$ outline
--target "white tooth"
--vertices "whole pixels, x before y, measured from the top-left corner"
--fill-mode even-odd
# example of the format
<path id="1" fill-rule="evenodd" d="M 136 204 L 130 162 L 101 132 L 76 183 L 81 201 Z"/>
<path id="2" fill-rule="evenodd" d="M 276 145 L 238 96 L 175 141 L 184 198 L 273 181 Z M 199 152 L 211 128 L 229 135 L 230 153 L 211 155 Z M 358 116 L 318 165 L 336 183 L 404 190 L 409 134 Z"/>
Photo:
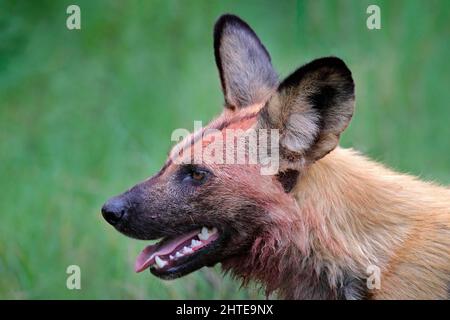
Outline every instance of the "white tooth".
<path id="1" fill-rule="evenodd" d="M 172 260 L 174 259 L 174 256 L 170 255 L 169 254 L 169 259 Z"/>
<path id="2" fill-rule="evenodd" d="M 186 254 L 194 253 L 192 252 L 194 251 L 190 248 L 186 246 L 183 248 L 183 253 Z"/>
<path id="3" fill-rule="evenodd" d="M 179 258 L 183 256 L 183 254 L 179 252 L 177 252 L 175 256 L 177 258 Z"/>
<path id="4" fill-rule="evenodd" d="M 201 231 L 202 232 L 198 234 L 199 239 L 202 240 L 207 240 L 209 237 L 208 229 L 205 227 L 203 227 Z"/>
<path id="5" fill-rule="evenodd" d="M 160 256 L 156 256 L 155 259 L 155 261 L 157 265 L 159 268 L 163 268 L 166 264 L 167 265 L 168 262 L 167 262 L 162 259 L 158 257 Z"/>
<path id="6" fill-rule="evenodd" d="M 194 239 L 191 241 L 191 247 L 193 248 L 198 246 L 202 244 L 202 242 Z"/>

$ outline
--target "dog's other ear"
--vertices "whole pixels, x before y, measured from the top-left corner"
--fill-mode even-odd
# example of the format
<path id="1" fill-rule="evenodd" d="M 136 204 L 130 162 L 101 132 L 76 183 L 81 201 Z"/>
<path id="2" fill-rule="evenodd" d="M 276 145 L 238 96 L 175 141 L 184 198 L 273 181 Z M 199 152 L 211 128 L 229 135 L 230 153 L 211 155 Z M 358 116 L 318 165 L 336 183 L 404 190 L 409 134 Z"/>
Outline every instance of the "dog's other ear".
<path id="1" fill-rule="evenodd" d="M 341 132 L 347 127 L 353 114 L 354 106 L 354 84 L 351 73 L 343 61 L 334 57 L 328 57 L 315 60 L 301 67 L 285 79 L 280 85 L 277 91 L 261 110 L 258 121 L 258 128 L 280 129 L 280 157 L 286 167 L 294 167 L 303 161 L 313 162 L 323 157 L 337 146 Z"/>
<path id="2" fill-rule="evenodd" d="M 225 100 L 225 107 L 232 110 L 239 108 L 266 101 L 272 92 L 276 89 L 278 82 L 278 77 L 271 64 L 271 59 L 269 54 L 253 30 L 243 21 L 239 17 L 227 14 L 220 17 L 215 25 L 214 32 L 214 48 L 216 64 L 218 68 Z"/>

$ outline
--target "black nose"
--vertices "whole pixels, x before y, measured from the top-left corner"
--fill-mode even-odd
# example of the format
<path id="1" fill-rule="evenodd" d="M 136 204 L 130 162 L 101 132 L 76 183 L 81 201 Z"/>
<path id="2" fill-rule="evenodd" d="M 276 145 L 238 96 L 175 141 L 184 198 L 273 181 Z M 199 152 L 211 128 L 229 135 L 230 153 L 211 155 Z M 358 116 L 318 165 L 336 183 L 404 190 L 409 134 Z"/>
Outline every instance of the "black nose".
<path id="1" fill-rule="evenodd" d="M 128 209 L 128 202 L 124 197 L 118 196 L 119 197 L 114 197 L 109 200 L 103 205 L 102 210 L 102 214 L 105 220 L 112 225 L 114 225 L 118 223 L 122 218 L 125 214 Z"/>

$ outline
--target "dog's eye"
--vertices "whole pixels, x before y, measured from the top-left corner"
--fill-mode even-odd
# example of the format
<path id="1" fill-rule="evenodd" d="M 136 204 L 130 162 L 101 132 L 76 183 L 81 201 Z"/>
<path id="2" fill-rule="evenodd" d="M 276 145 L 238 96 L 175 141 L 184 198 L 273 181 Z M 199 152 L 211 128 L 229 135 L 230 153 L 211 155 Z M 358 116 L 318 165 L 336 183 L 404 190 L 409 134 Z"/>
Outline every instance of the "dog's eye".
<path id="1" fill-rule="evenodd" d="M 207 171 L 203 169 L 192 166 L 187 166 L 189 167 L 184 168 L 184 175 L 183 182 L 191 183 L 192 184 L 197 185 L 201 184 L 205 182 L 208 176 L 208 171 Z"/>
<path id="2" fill-rule="evenodd" d="M 205 177 L 205 172 L 199 171 L 193 171 L 191 174 L 192 179 L 198 182 L 202 181 Z"/>

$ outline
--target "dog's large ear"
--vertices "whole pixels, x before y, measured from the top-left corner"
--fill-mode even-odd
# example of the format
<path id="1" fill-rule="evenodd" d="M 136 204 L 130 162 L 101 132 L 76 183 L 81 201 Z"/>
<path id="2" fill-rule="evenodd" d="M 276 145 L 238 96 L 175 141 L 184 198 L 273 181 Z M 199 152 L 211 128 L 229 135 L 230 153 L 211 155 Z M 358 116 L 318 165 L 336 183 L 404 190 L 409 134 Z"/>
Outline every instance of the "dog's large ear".
<path id="1" fill-rule="evenodd" d="M 259 115 L 258 128 L 280 129 L 280 152 L 281 164 L 284 164 L 284 169 L 298 165 L 305 162 L 313 162 L 323 157 L 337 146 L 340 134 L 348 125 L 353 114 L 354 106 L 354 84 L 351 73 L 343 61 L 334 57 L 329 57 L 315 60 L 301 67 L 282 82 L 277 91 L 264 106 Z"/>
<path id="2" fill-rule="evenodd" d="M 278 83 L 278 77 L 272 66 L 269 54 L 253 30 L 243 21 L 239 17 L 227 14 L 220 17 L 215 25 L 214 32 L 214 47 L 216 63 L 219 71 L 222 87 L 225 98 L 225 106 L 232 110 L 265 101 L 276 88 Z"/>

